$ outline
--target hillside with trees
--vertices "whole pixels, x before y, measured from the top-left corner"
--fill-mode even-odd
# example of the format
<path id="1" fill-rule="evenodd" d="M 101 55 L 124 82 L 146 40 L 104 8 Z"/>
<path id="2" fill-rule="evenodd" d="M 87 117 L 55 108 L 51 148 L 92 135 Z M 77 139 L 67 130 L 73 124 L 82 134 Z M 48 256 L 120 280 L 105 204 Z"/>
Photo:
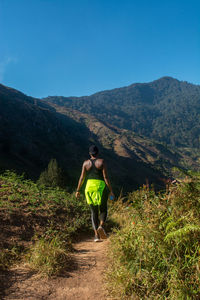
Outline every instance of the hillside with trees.
<path id="1" fill-rule="evenodd" d="M 170 77 L 164 77 L 149 83 L 137 83 L 126 87 L 113 89 L 114 90 L 103 91 L 87 97 L 49 97 L 44 99 L 48 102 L 67 107 L 86 113 L 93 115 L 103 121 L 121 128 L 127 129 L 139 134 L 166 144 L 178 147 L 200 148 L 200 86 L 177 80 Z"/>
<path id="2" fill-rule="evenodd" d="M 33 179 L 37 179 L 41 172 L 45 169 L 52 158 L 56 159 L 63 169 L 69 170 L 73 178 L 73 172 L 77 170 L 80 165 L 79 158 L 84 159 L 84 155 L 87 151 L 87 146 L 84 142 L 88 135 L 88 129 L 70 118 L 57 114 L 55 110 L 48 105 L 39 100 L 25 95 L 13 89 L 0 85 L 0 104 L 1 108 L 0 129 L 0 169 L 12 169 L 16 170 L 20 173 L 24 172 Z"/>
<path id="3" fill-rule="evenodd" d="M 104 120 L 96 117 L 94 114 L 87 114 L 65 106 L 26 96 L 22 93 L 13 89 L 0 85 L 0 98 L 1 112 L 0 125 L 1 129 L 0 136 L 0 166 L 1 170 L 9 169 L 18 171 L 18 173 L 26 173 L 28 177 L 37 180 L 42 172 L 43 180 L 46 175 L 45 170 L 52 159 L 55 159 L 58 164 L 60 171 L 64 175 L 66 186 L 71 190 L 76 186 L 82 163 L 88 156 L 88 148 L 91 143 L 97 144 L 101 151 L 101 155 L 106 159 L 110 173 L 111 179 L 118 193 L 122 188 L 125 191 L 129 191 L 140 186 L 146 182 L 153 183 L 159 187 L 162 187 L 164 178 L 171 177 L 171 170 L 173 166 L 184 168 L 190 167 L 197 168 L 196 156 L 192 157 L 178 150 L 152 139 L 146 138 L 131 130 L 120 128 L 110 123 L 108 119 Z M 76 103 L 77 99 L 72 101 Z"/>

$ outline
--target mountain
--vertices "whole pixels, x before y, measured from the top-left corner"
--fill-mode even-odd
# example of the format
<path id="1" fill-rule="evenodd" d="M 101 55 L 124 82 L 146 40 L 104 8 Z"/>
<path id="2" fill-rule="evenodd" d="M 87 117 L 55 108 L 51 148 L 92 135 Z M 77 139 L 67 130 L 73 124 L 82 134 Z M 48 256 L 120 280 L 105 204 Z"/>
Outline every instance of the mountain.
<path id="1" fill-rule="evenodd" d="M 26 172 L 33 178 L 37 178 L 40 173 L 47 165 L 51 158 L 56 158 L 63 168 L 68 169 L 73 175 L 73 165 L 79 168 L 79 161 L 78 156 L 84 148 L 86 152 L 84 145 L 84 134 L 88 135 L 87 130 L 84 126 L 80 125 L 75 121 L 67 117 L 63 119 L 62 115 L 56 113 L 55 109 L 46 104 L 38 99 L 27 96 L 13 89 L 0 85 L 0 135 L 0 165 L 2 169 L 15 169 L 21 172 Z"/>
<path id="2" fill-rule="evenodd" d="M 177 80 L 170 77 L 164 77 L 160 79 L 149 83 L 137 83 L 126 87 L 100 92 L 90 96 L 84 97 L 46 97 L 45 102 L 56 104 L 60 106 L 71 108 L 94 116 L 101 120 L 117 127 L 133 131 L 137 134 L 142 135 L 148 138 L 154 139 L 165 144 L 181 148 L 187 147 L 200 149 L 200 86 Z"/>
<path id="3" fill-rule="evenodd" d="M 37 179 L 42 171 L 46 168 L 51 158 L 56 158 L 60 166 L 67 174 L 67 187 L 75 188 L 77 184 L 83 161 L 88 158 L 88 149 L 91 143 L 95 143 L 100 149 L 101 154 L 105 159 L 107 163 L 110 176 L 116 191 L 120 191 L 121 187 L 125 191 L 130 191 L 147 182 L 153 183 L 159 187 L 163 186 L 163 182 L 164 178 L 171 176 L 171 167 L 176 166 L 181 167 L 196 166 L 195 160 L 179 151 L 166 146 L 154 140 L 142 136 L 131 130 L 118 127 L 108 120 L 98 117 L 91 113 L 84 113 L 68 106 L 58 101 L 69 102 L 83 101 L 79 99 L 67 100 L 63 99 L 53 101 L 53 98 L 42 100 L 27 96 L 20 92 L 0 84 L 0 169 L 15 169 L 20 173 L 25 172 L 27 176 L 33 179 Z M 84 101 L 87 105 L 87 97 Z"/>
<path id="4" fill-rule="evenodd" d="M 180 168 L 196 168 L 197 166 L 196 162 L 189 156 L 184 154 L 178 150 L 162 144 L 154 140 L 142 137 L 131 131 L 119 128 L 106 122 L 104 122 L 91 115 L 58 105 L 51 103 L 51 106 L 59 113 L 69 117 L 83 125 L 89 129 L 90 137 L 89 136 L 90 141 L 93 141 L 99 145 L 103 151 L 104 156 L 109 160 L 112 171 L 114 180 L 117 180 L 119 185 L 134 186 L 142 185 L 147 180 L 151 183 L 159 182 L 161 185 L 161 179 L 164 175 L 170 177 L 172 173 L 172 169 L 175 165 Z"/>

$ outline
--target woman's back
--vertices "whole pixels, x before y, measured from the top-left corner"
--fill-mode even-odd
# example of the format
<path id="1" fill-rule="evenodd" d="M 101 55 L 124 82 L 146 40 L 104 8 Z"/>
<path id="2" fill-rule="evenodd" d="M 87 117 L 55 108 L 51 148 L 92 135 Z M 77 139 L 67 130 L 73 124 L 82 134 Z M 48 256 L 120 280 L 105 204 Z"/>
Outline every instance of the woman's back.
<path id="1" fill-rule="evenodd" d="M 93 179 L 104 180 L 103 173 L 103 159 L 96 158 L 94 159 L 90 159 L 88 160 L 86 165 L 87 175 L 87 179 Z"/>

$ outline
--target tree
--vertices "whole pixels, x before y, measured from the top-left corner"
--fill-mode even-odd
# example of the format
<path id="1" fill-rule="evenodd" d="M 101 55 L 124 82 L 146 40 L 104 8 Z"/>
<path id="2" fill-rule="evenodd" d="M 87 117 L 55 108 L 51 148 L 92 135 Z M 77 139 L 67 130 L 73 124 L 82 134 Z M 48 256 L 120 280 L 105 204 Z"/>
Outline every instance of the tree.
<path id="1" fill-rule="evenodd" d="M 56 159 L 51 159 L 48 165 L 47 169 L 42 172 L 39 178 L 38 183 L 46 186 L 50 186 L 54 187 L 58 186 L 63 188 L 64 187 L 66 186 L 66 177 L 64 174 L 64 173 L 60 167 L 59 167 Z"/>

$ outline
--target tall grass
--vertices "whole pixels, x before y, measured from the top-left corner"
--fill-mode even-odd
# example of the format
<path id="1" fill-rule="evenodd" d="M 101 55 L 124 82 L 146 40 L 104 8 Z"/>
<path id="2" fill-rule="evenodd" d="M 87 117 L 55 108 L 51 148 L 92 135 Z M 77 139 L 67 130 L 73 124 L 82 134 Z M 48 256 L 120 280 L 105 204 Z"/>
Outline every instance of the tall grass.
<path id="1" fill-rule="evenodd" d="M 70 259 L 69 253 L 66 248 L 66 246 L 63 240 L 58 236 L 54 236 L 52 239 L 48 240 L 43 237 L 37 240 L 33 246 L 31 247 L 29 252 L 27 256 L 26 256 L 28 263 L 29 261 L 29 266 L 43 274 L 50 276 L 53 274 L 55 275 L 64 269 L 67 270 Z"/>
<path id="2" fill-rule="evenodd" d="M 59 188 L 48 188 L 43 186 L 39 186 L 30 180 L 25 180 L 23 176 L 19 176 L 12 172 L 8 171 L 0 176 L 0 212 L 7 225 L 0 224 L 3 238 L 0 242 L 0 267 L 3 269 L 7 268 L 17 260 L 25 258 L 32 268 L 47 275 L 57 274 L 65 265 L 66 269 L 69 259 L 69 253 L 71 249 L 71 244 L 74 238 L 82 232 L 90 229 L 90 215 L 88 206 L 82 196 L 78 201 L 74 194 L 70 194 L 64 190 Z M 13 232 L 13 236 L 6 232 Z"/>
<path id="3" fill-rule="evenodd" d="M 135 192 L 129 194 L 129 198 L 127 203 L 117 207 L 114 216 L 121 222 L 121 226 L 112 237 L 109 255 L 110 266 L 107 273 L 108 287 L 111 293 L 115 299 L 200 299 L 200 174 L 191 175 L 189 173 L 186 178 L 175 185 L 171 185 L 167 192 L 159 195 L 145 187 Z"/>

